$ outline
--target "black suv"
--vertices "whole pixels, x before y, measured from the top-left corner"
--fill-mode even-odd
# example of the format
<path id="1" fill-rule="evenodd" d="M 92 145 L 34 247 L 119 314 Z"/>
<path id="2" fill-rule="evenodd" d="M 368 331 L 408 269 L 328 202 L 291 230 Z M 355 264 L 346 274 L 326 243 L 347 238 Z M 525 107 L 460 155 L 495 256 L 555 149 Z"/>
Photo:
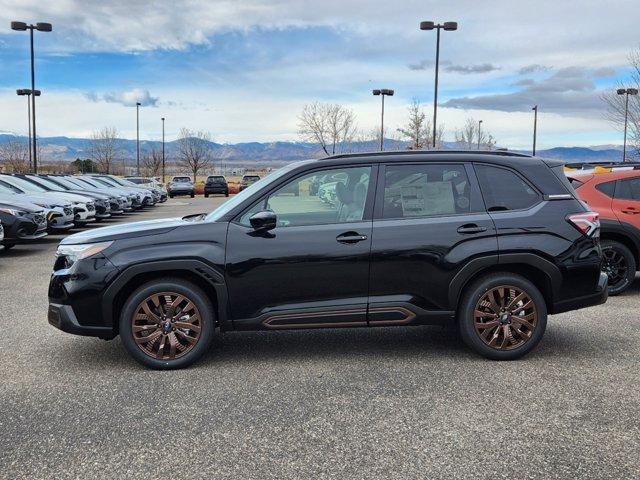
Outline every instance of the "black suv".
<path id="1" fill-rule="evenodd" d="M 208 214 L 106 227 L 68 236 L 59 246 L 49 289 L 49 323 L 67 332 L 110 339 L 119 334 L 132 357 L 155 369 L 188 366 L 207 350 L 216 331 L 340 327 L 362 327 L 456 323 L 465 342 L 480 354 L 493 359 L 517 359 L 532 349 L 543 336 L 548 315 L 602 303 L 607 299 L 607 277 L 601 270 L 598 216 L 577 199 L 558 162 L 509 153 L 431 152 L 342 155 L 291 164 L 258 182 Z M 319 190 L 330 200 L 318 198 Z"/>
<path id="2" fill-rule="evenodd" d="M 239 187 L 239 191 L 242 191 L 260 180 L 260 177 L 257 175 L 244 175 L 241 180 Z"/>
<path id="3" fill-rule="evenodd" d="M 210 194 L 224 194 L 227 198 L 229 195 L 229 190 L 227 182 L 224 176 L 220 175 L 212 175 L 207 177 L 204 188 L 204 196 L 208 198 Z"/>

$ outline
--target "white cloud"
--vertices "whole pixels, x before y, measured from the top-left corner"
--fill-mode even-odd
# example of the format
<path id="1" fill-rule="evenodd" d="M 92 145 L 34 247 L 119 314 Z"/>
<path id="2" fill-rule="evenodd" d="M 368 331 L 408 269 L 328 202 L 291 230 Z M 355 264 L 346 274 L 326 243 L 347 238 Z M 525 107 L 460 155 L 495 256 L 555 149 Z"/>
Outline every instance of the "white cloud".
<path id="1" fill-rule="evenodd" d="M 148 90 L 139 88 L 127 91 L 113 92 L 108 92 L 103 94 L 99 94 L 95 92 L 89 92 L 85 93 L 85 97 L 92 102 L 96 102 L 103 101 L 109 103 L 118 103 L 124 106 L 136 107 L 136 103 L 140 103 L 142 107 L 151 106 L 157 106 L 159 98 L 157 97 L 152 97 Z"/>

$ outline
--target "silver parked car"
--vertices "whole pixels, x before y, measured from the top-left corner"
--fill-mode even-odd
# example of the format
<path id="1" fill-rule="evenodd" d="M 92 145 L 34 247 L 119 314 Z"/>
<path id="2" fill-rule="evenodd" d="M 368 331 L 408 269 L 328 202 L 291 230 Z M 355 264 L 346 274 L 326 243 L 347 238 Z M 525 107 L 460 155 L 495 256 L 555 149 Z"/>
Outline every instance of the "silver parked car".
<path id="1" fill-rule="evenodd" d="M 170 198 L 180 195 L 188 195 L 193 199 L 195 195 L 195 187 L 191 180 L 189 176 L 174 176 L 167 186 L 167 190 Z"/>

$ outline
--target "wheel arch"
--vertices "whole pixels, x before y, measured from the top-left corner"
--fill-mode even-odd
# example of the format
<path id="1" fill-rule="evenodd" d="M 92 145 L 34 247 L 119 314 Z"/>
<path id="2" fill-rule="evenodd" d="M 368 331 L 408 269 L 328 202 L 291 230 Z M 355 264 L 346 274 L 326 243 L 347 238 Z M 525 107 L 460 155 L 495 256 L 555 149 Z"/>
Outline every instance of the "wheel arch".
<path id="1" fill-rule="evenodd" d="M 553 292 L 560 288 L 562 281 L 562 276 L 558 268 L 552 263 L 534 254 L 504 254 L 497 256 L 497 261 L 490 261 L 492 257 L 475 260 L 482 260 L 475 265 L 471 262 L 455 277 L 451 284 L 449 298 L 450 305 L 456 310 L 464 292 L 468 286 L 479 278 L 489 274 L 504 272 L 519 275 L 532 282 L 541 293 L 549 312 L 553 312 L 554 296 Z"/>
<path id="2" fill-rule="evenodd" d="M 627 247 L 632 253 L 636 262 L 636 268 L 640 268 L 640 231 L 636 234 L 632 233 L 636 228 L 628 224 L 628 226 L 621 222 L 616 222 L 604 220 L 601 220 L 601 225 L 600 236 L 601 240 L 612 240 L 621 243 Z"/>
<path id="3" fill-rule="evenodd" d="M 123 306 L 130 294 L 140 286 L 152 280 L 171 277 L 183 279 L 192 283 L 202 289 L 210 299 L 214 308 L 218 325 L 224 329 L 227 318 L 226 312 L 227 298 L 226 288 L 223 275 L 207 264 L 197 260 L 172 260 L 168 261 L 147 262 L 134 265 L 122 271 L 106 290 L 103 298 L 102 309 L 103 318 L 111 319 L 115 334 L 117 334 L 118 324 L 118 317 Z"/>

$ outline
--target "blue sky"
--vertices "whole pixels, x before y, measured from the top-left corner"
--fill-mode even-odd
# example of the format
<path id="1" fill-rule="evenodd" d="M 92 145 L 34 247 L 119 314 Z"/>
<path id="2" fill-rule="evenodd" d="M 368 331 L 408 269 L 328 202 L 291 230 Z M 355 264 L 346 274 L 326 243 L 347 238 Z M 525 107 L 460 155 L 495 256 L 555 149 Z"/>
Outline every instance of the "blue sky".
<path id="1" fill-rule="evenodd" d="M 155 139 L 160 135 L 160 117 L 166 116 L 169 139 L 183 127 L 209 131 L 218 142 L 297 140 L 297 117 L 304 104 L 316 101 L 344 104 L 356 112 L 359 128 L 367 133 L 378 125 L 379 103 L 370 93 L 372 88 L 394 88 L 397 94 L 386 103 L 389 135 L 405 122 L 407 104 L 417 97 L 430 115 L 432 107 L 435 33 L 418 30 L 419 20 L 456 20 L 461 24 L 457 32 L 442 32 L 440 118 L 445 126 L 445 139 L 450 139 L 469 116 L 481 120 L 503 146 L 526 149 L 531 141 L 531 103 L 540 104 L 540 146 L 620 143 L 620 134 L 606 121 L 600 95 L 628 77 L 628 54 L 640 45 L 633 16 L 618 13 L 637 9 L 637 1 L 531 1 L 398 1 L 392 5 L 376 0 L 363 1 L 247 0 L 148 2 L 133 0 L 56 0 L 51 2 L 0 0 L 0 131 L 22 134 L 26 128 L 24 99 L 15 97 L 15 88 L 28 87 L 28 34 L 9 30 L 10 20 L 53 22 L 53 33 L 36 33 L 37 63 L 37 87 L 44 91 L 38 103 L 39 134 L 46 135 L 86 136 L 102 126 L 116 126 L 123 137 L 135 137 L 135 101 L 142 101 L 141 124 L 142 138 Z"/>

